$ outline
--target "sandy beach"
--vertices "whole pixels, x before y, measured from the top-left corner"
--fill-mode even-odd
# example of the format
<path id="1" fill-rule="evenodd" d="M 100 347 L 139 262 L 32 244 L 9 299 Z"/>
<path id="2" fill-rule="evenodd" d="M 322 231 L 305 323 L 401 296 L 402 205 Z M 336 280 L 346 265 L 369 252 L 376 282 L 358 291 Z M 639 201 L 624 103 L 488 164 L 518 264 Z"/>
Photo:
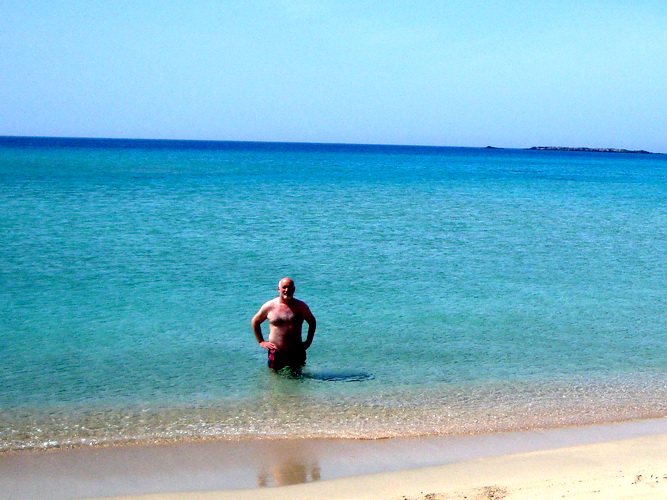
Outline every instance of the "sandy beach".
<path id="1" fill-rule="evenodd" d="M 227 491 L 133 496 L 133 500 L 172 500 L 185 498 L 189 500 L 275 499 L 314 500 L 322 499 L 397 500 L 496 499 L 545 499 L 558 498 L 581 499 L 595 498 L 608 499 L 667 499 L 667 434 L 612 442 L 489 458 L 442 466 L 260 490 Z"/>
<path id="2" fill-rule="evenodd" d="M 0 485 L 3 499 L 119 498 L 165 500 L 178 499 L 345 499 L 430 500 L 459 498 L 667 498 L 667 418 L 601 425 L 506 433 L 378 440 L 262 440 L 194 442 L 10 453 L 0 455 Z"/>

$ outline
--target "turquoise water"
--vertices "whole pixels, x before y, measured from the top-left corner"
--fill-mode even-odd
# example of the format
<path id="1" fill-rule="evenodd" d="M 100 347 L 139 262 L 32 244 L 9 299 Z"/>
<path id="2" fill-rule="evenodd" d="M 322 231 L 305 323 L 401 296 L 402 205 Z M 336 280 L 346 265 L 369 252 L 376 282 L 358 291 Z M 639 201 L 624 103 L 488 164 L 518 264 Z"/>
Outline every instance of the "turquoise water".
<path id="1" fill-rule="evenodd" d="M 4 138 L 0 140 L 0 352 L 0 450 L 178 438 L 318 436 L 373 437 L 493 431 L 596 422 L 667 415 L 667 156 L 510 150 L 290 144 Z M 277 376 L 266 369 L 264 352 L 256 344 L 248 322 L 261 304 L 275 295 L 278 279 L 290 275 L 319 322 L 304 378 Z M 346 380 L 322 380 L 326 374 L 363 375 Z"/>

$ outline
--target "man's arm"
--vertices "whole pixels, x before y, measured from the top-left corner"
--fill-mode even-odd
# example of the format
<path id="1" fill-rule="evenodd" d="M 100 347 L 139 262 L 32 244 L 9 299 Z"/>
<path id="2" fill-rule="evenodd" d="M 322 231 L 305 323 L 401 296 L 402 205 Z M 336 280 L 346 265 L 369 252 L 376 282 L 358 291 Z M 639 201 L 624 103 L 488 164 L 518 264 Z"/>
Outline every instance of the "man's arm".
<path id="1" fill-rule="evenodd" d="M 251 320 L 251 324 L 254 334 L 259 345 L 263 348 L 268 350 L 271 349 L 275 349 L 276 347 L 273 343 L 264 340 L 261 328 L 261 324 L 267 319 L 269 307 L 267 302 L 260 309 Z"/>
<path id="2" fill-rule="evenodd" d="M 316 329 L 316 320 L 314 316 L 307 305 L 304 304 L 305 308 L 304 313 L 304 319 L 308 324 L 307 338 L 303 345 L 305 351 L 309 348 L 313 341 Z"/>

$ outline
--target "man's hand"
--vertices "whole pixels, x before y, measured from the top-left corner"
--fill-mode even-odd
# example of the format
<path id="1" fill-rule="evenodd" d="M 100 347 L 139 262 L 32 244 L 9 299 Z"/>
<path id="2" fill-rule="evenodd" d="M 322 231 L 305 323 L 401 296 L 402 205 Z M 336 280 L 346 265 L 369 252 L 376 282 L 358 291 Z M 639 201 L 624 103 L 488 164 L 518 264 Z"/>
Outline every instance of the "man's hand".
<path id="1" fill-rule="evenodd" d="M 267 350 L 274 349 L 276 349 L 276 345 L 271 342 L 267 341 L 263 341 L 259 343 L 259 346 Z"/>

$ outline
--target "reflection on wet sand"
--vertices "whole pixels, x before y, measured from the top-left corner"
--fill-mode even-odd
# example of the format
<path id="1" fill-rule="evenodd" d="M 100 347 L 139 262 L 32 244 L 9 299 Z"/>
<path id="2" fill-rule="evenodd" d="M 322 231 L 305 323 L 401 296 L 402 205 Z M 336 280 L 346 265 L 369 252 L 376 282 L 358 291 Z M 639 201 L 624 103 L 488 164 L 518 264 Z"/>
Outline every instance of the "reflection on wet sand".
<path id="1" fill-rule="evenodd" d="M 321 470 L 317 448 L 313 449 L 308 441 L 290 441 L 276 440 L 267 447 L 257 470 L 257 483 L 259 487 L 282 486 L 317 481 L 321 478 Z"/>
<path id="2" fill-rule="evenodd" d="M 288 460 L 282 463 L 276 464 L 260 471 L 257 480 L 258 487 L 281 486 L 290 485 L 316 481 L 320 479 L 320 467 L 317 462 L 301 463 L 297 461 Z"/>

